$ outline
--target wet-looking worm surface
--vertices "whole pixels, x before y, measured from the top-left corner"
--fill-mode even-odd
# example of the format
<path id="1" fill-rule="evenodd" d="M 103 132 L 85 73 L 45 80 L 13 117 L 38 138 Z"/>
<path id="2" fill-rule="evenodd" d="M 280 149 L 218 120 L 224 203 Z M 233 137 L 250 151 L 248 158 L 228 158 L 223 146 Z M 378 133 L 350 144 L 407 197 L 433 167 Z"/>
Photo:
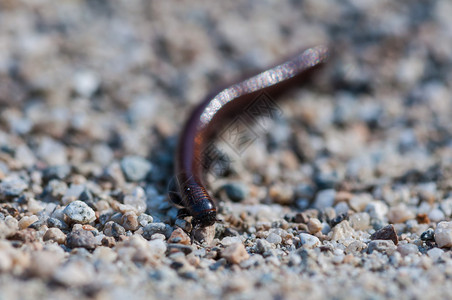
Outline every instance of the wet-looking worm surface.
<path id="1" fill-rule="evenodd" d="M 192 225 L 203 227 L 213 225 L 216 220 L 216 206 L 206 189 L 203 176 L 206 145 L 212 141 L 223 123 L 232 116 L 239 114 L 248 103 L 256 98 L 260 93 L 268 93 L 272 96 L 276 96 L 294 84 L 302 82 L 308 78 L 312 71 L 327 61 L 329 54 L 328 48 L 324 46 L 318 46 L 306 50 L 288 61 L 266 70 L 256 75 L 225 88 L 209 96 L 197 106 L 189 117 L 181 133 L 175 159 L 175 185 L 170 190 L 170 200 L 176 207 L 180 208 L 193 217 Z"/>

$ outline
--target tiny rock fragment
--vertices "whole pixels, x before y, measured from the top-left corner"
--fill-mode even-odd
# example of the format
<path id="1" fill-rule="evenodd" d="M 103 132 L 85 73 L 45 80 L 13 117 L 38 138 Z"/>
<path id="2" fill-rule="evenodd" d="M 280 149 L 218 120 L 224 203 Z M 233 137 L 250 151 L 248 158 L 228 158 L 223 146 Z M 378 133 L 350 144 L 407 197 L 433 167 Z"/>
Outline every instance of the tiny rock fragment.
<path id="1" fill-rule="evenodd" d="M 181 244 L 188 245 L 191 243 L 191 239 L 190 238 L 181 228 L 176 228 L 172 233 L 169 239 L 168 240 L 169 243 L 176 243 Z"/>
<path id="2" fill-rule="evenodd" d="M 392 240 L 396 246 L 398 243 L 398 237 L 394 227 L 392 224 L 390 224 L 377 231 L 373 234 L 371 235 L 370 239 L 373 240 Z"/>
<path id="3" fill-rule="evenodd" d="M 44 235 L 43 238 L 44 241 L 48 241 L 51 240 L 56 242 L 59 244 L 64 244 L 66 239 L 66 236 L 60 229 L 56 228 L 49 228 Z"/>
<path id="4" fill-rule="evenodd" d="M 249 258 L 249 255 L 246 250 L 243 244 L 241 243 L 235 243 L 231 245 L 230 245 L 223 250 L 221 254 L 222 257 L 224 258 L 230 263 L 234 264 L 238 264 L 243 261 Z"/>

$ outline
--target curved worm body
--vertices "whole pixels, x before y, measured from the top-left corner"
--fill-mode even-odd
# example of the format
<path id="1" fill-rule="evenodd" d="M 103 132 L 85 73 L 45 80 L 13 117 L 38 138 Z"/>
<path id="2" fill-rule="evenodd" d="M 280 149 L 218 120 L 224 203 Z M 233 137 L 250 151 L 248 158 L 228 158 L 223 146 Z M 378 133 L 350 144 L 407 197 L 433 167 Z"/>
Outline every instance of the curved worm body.
<path id="1" fill-rule="evenodd" d="M 178 193 L 170 192 L 170 199 L 173 204 L 186 210 L 189 215 L 193 216 L 193 225 L 202 227 L 215 224 L 216 218 L 216 206 L 206 189 L 203 182 L 204 153 L 207 143 L 211 142 L 222 123 L 231 116 L 240 113 L 246 103 L 255 99 L 258 94 L 265 92 L 274 95 L 285 89 L 292 83 L 301 79 L 306 79 L 310 72 L 326 61 L 329 55 L 327 47 L 322 46 L 308 49 L 292 59 L 224 89 L 212 97 L 208 97 L 196 107 L 188 119 L 180 137 L 175 160 L 175 170 Z"/>

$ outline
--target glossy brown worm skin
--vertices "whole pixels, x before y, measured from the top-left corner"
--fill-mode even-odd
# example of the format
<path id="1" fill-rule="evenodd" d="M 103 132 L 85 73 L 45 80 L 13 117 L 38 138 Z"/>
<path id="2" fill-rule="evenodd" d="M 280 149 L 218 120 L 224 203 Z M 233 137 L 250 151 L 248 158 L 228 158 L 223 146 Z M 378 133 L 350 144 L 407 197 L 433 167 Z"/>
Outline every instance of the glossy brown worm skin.
<path id="1" fill-rule="evenodd" d="M 212 97 L 208 97 L 195 108 L 187 121 L 181 134 L 175 159 L 176 184 L 180 198 L 170 197 L 174 205 L 185 209 L 187 213 L 193 216 L 192 225 L 203 227 L 213 225 L 216 220 L 216 205 L 205 188 L 203 175 L 204 153 L 207 143 L 211 143 L 221 127 L 231 116 L 239 114 L 243 109 L 245 105 L 264 92 L 269 93 L 272 97 L 287 89 L 292 84 L 309 78 L 312 71 L 327 61 L 330 54 L 326 46 L 318 46 L 307 50 L 295 57 L 283 63 L 221 90 Z"/>

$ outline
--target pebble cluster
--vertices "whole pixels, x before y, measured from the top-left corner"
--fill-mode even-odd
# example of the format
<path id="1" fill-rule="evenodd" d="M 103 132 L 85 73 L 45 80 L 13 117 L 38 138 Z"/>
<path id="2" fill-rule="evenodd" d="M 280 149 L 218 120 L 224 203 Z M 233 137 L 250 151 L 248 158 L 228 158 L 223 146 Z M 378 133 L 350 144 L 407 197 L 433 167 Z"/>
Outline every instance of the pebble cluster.
<path id="1" fill-rule="evenodd" d="M 433 299 L 450 298 L 452 267 L 452 81 L 450 70 L 452 66 L 452 5 L 449 0 L 396 2 L 390 1 L 283 1 L 259 3 L 246 0 L 229 3 L 138 1 L 16 1 L 0 0 L 0 299 L 147 299 L 151 298 L 316 299 Z M 291 53 L 316 44 L 330 44 L 335 53 L 330 63 L 306 86 L 283 96 L 278 106 L 283 114 L 272 122 L 271 130 L 255 139 L 242 154 L 223 145 L 232 162 L 226 173 L 208 173 L 209 190 L 218 201 L 219 221 L 209 228 L 193 228 L 190 217 L 181 218 L 168 201 L 167 189 L 173 175 L 173 155 L 179 131 L 190 108 L 216 86 L 272 64 Z"/>

